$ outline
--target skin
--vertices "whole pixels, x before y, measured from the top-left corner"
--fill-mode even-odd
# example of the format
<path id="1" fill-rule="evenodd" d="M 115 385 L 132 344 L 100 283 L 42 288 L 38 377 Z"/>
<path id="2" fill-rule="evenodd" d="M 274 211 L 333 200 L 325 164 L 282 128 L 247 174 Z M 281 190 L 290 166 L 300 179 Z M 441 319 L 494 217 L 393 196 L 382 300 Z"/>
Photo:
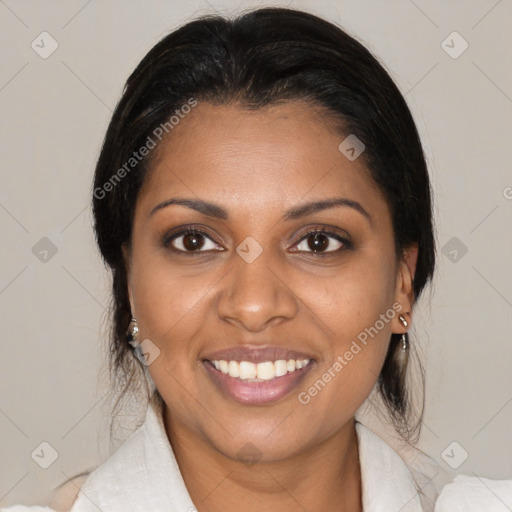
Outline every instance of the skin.
<path id="1" fill-rule="evenodd" d="M 124 247 L 132 312 L 138 320 L 141 340 L 150 339 L 162 352 L 148 367 L 152 377 L 165 402 L 164 424 L 189 492 L 198 512 L 257 511 L 362 511 L 361 482 L 354 414 L 371 392 L 384 361 L 390 335 L 410 329 L 413 299 L 412 285 L 417 255 L 416 247 L 409 248 L 401 261 L 395 256 L 391 215 L 383 196 L 369 176 L 362 157 L 350 162 L 337 148 L 345 137 L 336 132 L 321 112 L 299 101 L 251 112 L 235 104 L 218 106 L 200 102 L 158 147 L 158 158 L 137 199 L 131 247 Z M 240 404 L 226 397 L 212 384 L 201 362 L 206 353 L 248 343 L 258 345 L 275 344 L 312 354 L 316 363 L 298 389 L 276 403 L 256 406 Z M 396 301 L 410 326 L 404 328 L 397 315 L 305 406 L 298 401 L 298 394 L 308 389 L 350 346 L 359 333 L 376 322 Z M 346 205 L 327 209 L 293 220 L 282 220 L 283 212 L 302 203 L 339 196 L 360 202 L 372 220 Z M 200 252 L 172 252 L 172 246 L 183 249 L 184 236 L 165 245 L 164 238 L 173 228 L 194 225 L 209 233 Z M 182 205 L 171 205 L 149 214 L 156 205 L 175 196 L 213 202 L 228 211 L 229 219 L 215 219 Z M 327 257 L 315 256 L 304 234 L 312 227 L 350 237 L 351 249 L 328 235 Z M 264 250 L 254 262 L 248 264 L 235 250 L 250 235 Z M 250 467 L 242 460 L 245 443 L 252 443 L 260 453 L 260 460 Z"/>

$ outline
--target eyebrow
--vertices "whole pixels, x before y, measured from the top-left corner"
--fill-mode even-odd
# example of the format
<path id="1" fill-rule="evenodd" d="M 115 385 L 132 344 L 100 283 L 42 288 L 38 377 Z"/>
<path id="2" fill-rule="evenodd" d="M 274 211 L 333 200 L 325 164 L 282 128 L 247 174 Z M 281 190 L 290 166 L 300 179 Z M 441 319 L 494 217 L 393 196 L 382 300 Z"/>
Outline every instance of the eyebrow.
<path id="1" fill-rule="evenodd" d="M 372 224 L 372 219 L 370 215 L 359 202 L 349 199 L 341 197 L 334 197 L 326 199 L 309 202 L 287 210 L 283 215 L 283 220 L 287 221 L 299 219 L 317 212 L 340 206 L 348 207 L 353 209 L 364 216 L 371 226 Z M 198 199 L 176 198 L 171 198 L 160 203 L 151 210 L 148 216 L 149 218 L 158 211 L 171 205 L 179 205 L 187 207 L 197 211 L 207 216 L 223 220 L 228 220 L 229 216 L 228 212 L 220 206 L 210 202 Z"/>

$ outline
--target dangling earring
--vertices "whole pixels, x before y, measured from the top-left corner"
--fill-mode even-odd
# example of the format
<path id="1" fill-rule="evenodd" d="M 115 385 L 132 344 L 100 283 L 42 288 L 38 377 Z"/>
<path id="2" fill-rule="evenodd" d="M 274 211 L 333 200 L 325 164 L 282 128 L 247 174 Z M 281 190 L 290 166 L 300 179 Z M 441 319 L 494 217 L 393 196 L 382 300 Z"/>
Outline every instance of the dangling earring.
<path id="1" fill-rule="evenodd" d="M 408 333 L 403 333 L 401 338 L 402 344 L 401 349 L 405 351 L 408 349 L 407 334 Z M 406 327 L 408 326 L 408 323 L 403 315 L 400 315 L 399 318 L 405 328 Z"/>
<path id="2" fill-rule="evenodd" d="M 135 349 L 138 345 L 138 335 L 139 331 L 136 318 L 132 317 L 126 337 L 128 343 Z"/>

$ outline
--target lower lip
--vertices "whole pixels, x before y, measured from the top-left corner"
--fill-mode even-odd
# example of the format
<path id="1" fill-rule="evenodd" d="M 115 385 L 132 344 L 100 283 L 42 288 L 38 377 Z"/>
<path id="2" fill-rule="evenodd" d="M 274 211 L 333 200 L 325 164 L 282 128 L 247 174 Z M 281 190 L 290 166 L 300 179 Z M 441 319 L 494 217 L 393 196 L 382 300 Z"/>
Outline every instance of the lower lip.
<path id="1" fill-rule="evenodd" d="M 311 369 L 313 365 L 313 359 L 305 367 L 267 381 L 261 382 L 249 382 L 234 378 L 218 370 L 208 361 L 203 361 L 203 365 L 207 371 L 209 376 L 212 380 L 223 393 L 237 402 L 244 404 L 258 405 L 276 402 L 286 396 L 298 386 L 305 376 Z"/>

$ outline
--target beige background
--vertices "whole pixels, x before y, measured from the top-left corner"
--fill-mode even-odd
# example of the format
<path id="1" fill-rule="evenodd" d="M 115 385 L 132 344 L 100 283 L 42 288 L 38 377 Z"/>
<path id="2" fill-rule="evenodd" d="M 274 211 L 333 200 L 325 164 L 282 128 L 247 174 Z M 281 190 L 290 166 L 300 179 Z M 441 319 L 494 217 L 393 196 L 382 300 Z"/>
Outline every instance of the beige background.
<path id="1" fill-rule="evenodd" d="M 28 1 L 0 0 L 0 30 L 1 44 L 0 97 L 2 153 L 0 199 L 1 256 L 0 279 L 1 341 L 0 375 L 0 505 L 37 502 L 43 494 L 66 478 L 99 462 L 108 452 L 108 434 L 104 427 L 104 388 L 97 383 L 103 360 L 105 309 L 108 303 L 109 281 L 94 244 L 89 204 L 92 173 L 108 121 L 128 75 L 153 44 L 171 30 L 196 15 L 217 12 L 228 14 L 260 4 L 214 0 L 176 1 Z M 512 478 L 512 343 L 512 235 L 511 119 L 512 115 L 512 1 L 313 0 L 282 2 L 272 4 L 302 8 L 342 25 L 378 55 L 404 92 L 421 132 L 435 189 L 439 263 L 431 300 L 419 303 L 414 330 L 426 348 L 427 408 L 420 447 L 447 470 L 467 452 L 469 456 L 456 472 L 498 478 Z M 30 455 L 45 440 L 60 454 L 48 469 L 41 468 Z M 59 43 L 56 51 L 44 60 L 30 45 L 45 30 Z M 470 46 L 456 59 L 443 50 L 442 42 L 456 30 Z M 43 263 L 32 250 L 42 237 L 48 237 L 58 250 Z M 444 45 L 452 54 L 462 49 L 463 40 L 451 35 Z M 468 249 L 462 256 L 461 243 Z"/>

